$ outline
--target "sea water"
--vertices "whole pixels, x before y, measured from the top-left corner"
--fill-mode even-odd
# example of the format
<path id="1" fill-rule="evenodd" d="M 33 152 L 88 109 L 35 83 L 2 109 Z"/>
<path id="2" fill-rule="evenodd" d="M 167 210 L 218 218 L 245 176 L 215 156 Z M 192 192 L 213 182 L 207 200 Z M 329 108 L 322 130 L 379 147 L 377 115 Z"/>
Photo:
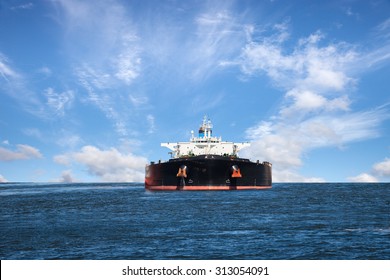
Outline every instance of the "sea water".
<path id="1" fill-rule="evenodd" d="M 145 191 L 143 184 L 121 183 L 83 183 L 61 184 L 5 183 L 0 185 L 0 259 L 203 259 L 316 259 L 390 259 L 390 183 L 384 183 L 293 183 L 276 183 L 270 190 L 232 191 L 195 191 L 153 192 Z"/>

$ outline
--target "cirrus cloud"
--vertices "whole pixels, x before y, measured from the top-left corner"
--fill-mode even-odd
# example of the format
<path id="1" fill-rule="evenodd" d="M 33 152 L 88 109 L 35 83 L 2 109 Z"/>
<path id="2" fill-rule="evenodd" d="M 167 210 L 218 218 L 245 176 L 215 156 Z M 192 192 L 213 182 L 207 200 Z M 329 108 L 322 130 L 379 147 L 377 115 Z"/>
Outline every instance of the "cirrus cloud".
<path id="1" fill-rule="evenodd" d="M 54 114 L 60 116 L 64 116 L 65 112 L 65 109 L 69 108 L 71 105 L 74 99 L 74 95 L 73 91 L 66 91 L 62 93 L 57 93 L 51 88 L 47 88 L 45 92 L 45 95 L 47 99 L 47 104 L 50 110 L 52 110 Z"/>
<path id="2" fill-rule="evenodd" d="M 9 63 L 9 61 L 7 57 L 1 53 L 0 54 L 0 75 L 4 78 L 2 79 L 6 80 L 8 83 L 10 79 L 16 79 L 20 77 L 20 75 L 13 69 L 11 67 Z"/>
<path id="3" fill-rule="evenodd" d="M 142 68 L 142 49 L 136 28 L 131 19 L 125 6 L 118 1 L 93 1 L 95 2 L 72 0 L 59 0 L 54 3 L 60 12 L 57 18 L 63 27 L 63 32 L 68 55 L 73 59 L 73 71 L 78 85 L 82 88 L 81 92 L 86 93 L 86 98 L 81 96 L 82 100 L 96 106 L 113 124 L 115 131 L 122 137 L 128 137 L 132 130 L 128 127 L 134 124 L 129 116 L 133 113 L 129 108 L 130 103 L 118 102 L 118 100 L 128 100 L 129 87 L 140 75 Z"/>

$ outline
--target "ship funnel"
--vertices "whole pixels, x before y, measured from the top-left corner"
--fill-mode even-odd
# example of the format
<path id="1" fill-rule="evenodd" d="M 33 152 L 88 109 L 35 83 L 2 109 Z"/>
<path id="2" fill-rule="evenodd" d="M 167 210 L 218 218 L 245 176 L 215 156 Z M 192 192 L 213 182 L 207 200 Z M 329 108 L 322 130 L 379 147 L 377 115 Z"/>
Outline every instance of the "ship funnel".
<path id="1" fill-rule="evenodd" d="M 204 138 L 205 136 L 205 131 L 202 125 L 199 129 L 198 137 L 200 138 Z"/>
<path id="2" fill-rule="evenodd" d="M 212 136 L 212 124 L 210 120 L 207 120 L 207 116 L 204 116 L 203 121 L 199 129 L 199 138 L 211 138 Z"/>

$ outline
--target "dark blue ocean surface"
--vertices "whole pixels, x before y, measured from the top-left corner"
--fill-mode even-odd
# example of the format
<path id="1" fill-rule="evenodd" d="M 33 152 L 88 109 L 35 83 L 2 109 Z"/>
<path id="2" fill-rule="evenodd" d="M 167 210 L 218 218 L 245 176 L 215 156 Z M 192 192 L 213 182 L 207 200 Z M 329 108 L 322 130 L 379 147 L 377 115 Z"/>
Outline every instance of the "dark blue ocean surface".
<path id="1" fill-rule="evenodd" d="M 15 184 L 0 184 L 0 259 L 7 259 L 390 259 L 390 184 L 323 183 L 319 184 L 274 184 L 272 189 L 261 191 L 168 192 L 147 192 L 141 184 Z"/>

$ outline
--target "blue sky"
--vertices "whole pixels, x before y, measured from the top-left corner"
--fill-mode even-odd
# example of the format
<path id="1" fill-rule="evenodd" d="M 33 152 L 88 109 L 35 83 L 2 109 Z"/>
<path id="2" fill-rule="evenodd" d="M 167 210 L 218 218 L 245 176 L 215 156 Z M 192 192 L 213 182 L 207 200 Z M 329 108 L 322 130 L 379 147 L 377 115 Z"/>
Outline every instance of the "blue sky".
<path id="1" fill-rule="evenodd" d="M 230 141 L 251 141 L 251 147 L 241 151 L 240 155 L 255 160 L 273 162 L 274 182 L 347 181 L 389 182 L 390 173 L 390 2 L 386 0 L 282 1 L 173 1 L 104 1 L 58 0 L 36 1 L 2 0 L 0 4 L 0 181 L 57 181 L 61 182 L 84 181 L 143 181 L 145 163 L 167 158 L 169 150 L 160 147 L 160 142 L 188 141 L 191 130 L 197 129 L 204 115 L 208 115 L 214 125 L 214 135 Z"/>

